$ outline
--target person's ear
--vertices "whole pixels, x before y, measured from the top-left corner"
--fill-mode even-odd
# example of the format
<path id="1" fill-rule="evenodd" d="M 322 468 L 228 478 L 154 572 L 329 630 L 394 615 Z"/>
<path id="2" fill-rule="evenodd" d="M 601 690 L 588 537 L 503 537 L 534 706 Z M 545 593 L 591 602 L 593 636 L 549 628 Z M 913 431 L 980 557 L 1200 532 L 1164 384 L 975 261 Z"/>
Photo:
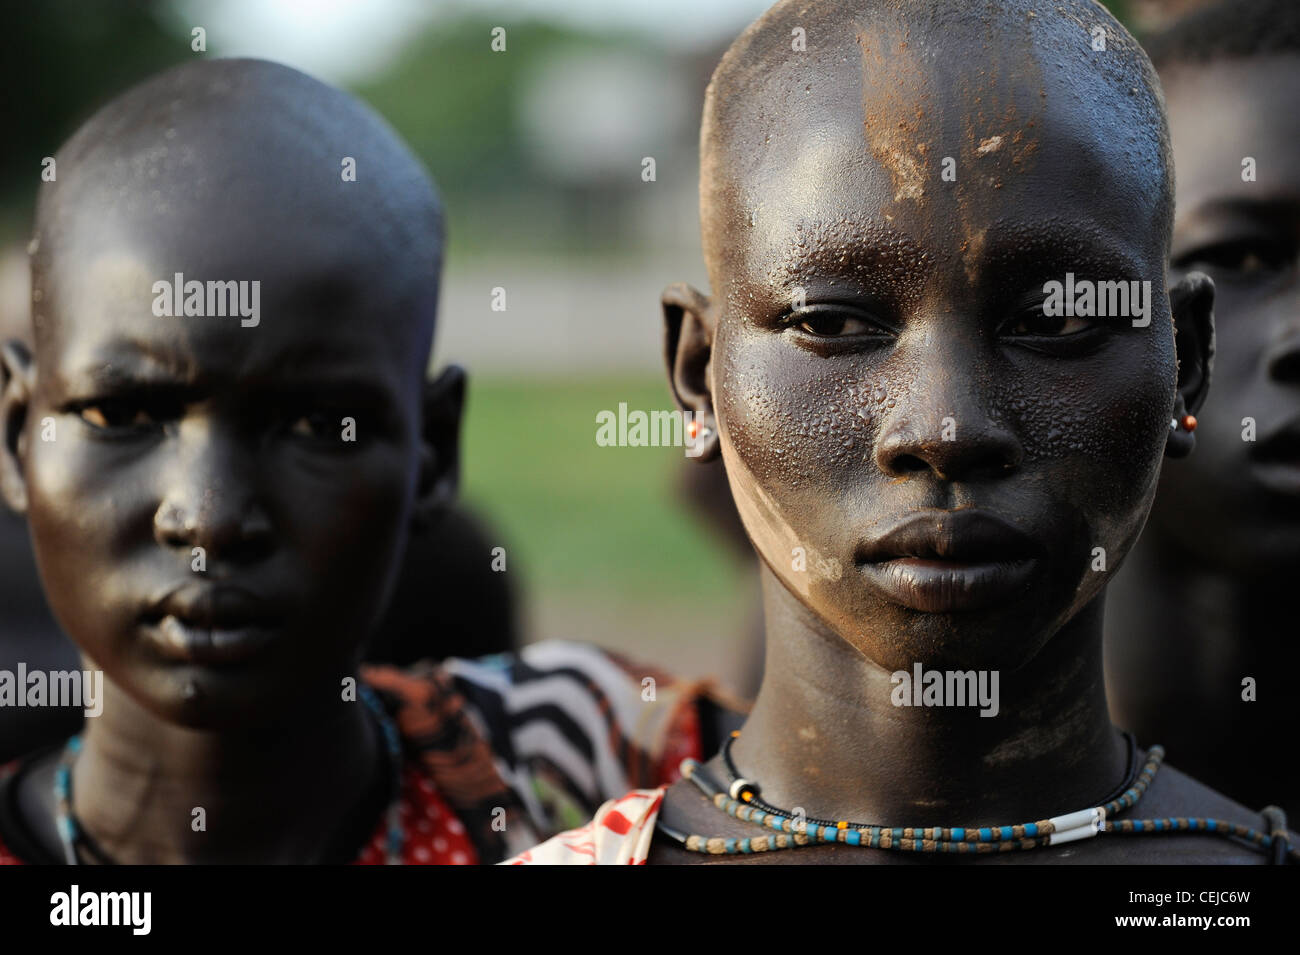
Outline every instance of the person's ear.
<path id="1" fill-rule="evenodd" d="M 31 354 L 26 345 L 18 341 L 0 343 L 0 492 L 8 506 L 17 513 L 24 513 L 28 505 L 24 465 L 26 450 L 25 424 L 34 384 L 34 365 Z"/>
<path id="2" fill-rule="evenodd" d="M 451 364 L 434 379 L 424 383 L 422 403 L 422 456 L 415 508 L 416 527 L 426 528 L 455 501 L 460 473 L 460 433 L 466 385 L 466 374 L 462 368 Z"/>
<path id="3" fill-rule="evenodd" d="M 1166 455 L 1173 458 L 1186 457 L 1195 447 L 1194 433 L 1183 426 L 1184 416 L 1197 414 L 1203 404 L 1209 391 L 1215 348 L 1215 334 L 1213 317 L 1214 285 L 1211 278 L 1201 272 L 1189 272 L 1170 289 L 1170 301 L 1175 330 L 1175 344 L 1178 363 L 1178 380 L 1173 419 L 1166 445 Z"/>
<path id="4" fill-rule="evenodd" d="M 711 355 L 717 320 L 716 310 L 709 297 L 685 283 L 676 283 L 665 289 L 661 297 L 665 326 L 666 361 L 670 386 L 677 405 L 684 412 L 690 413 L 696 430 L 690 448 L 689 456 L 699 461 L 715 460 L 720 454 L 718 428 L 713 405 L 711 363 Z"/>

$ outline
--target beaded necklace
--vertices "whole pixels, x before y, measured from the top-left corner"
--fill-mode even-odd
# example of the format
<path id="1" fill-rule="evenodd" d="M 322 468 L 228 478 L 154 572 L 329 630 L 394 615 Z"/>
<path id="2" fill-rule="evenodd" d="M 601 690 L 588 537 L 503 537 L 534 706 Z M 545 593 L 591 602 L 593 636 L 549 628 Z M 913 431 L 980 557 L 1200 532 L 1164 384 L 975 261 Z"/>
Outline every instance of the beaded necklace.
<path id="1" fill-rule="evenodd" d="M 739 776 L 730 755 L 730 744 L 740 733 L 735 730 L 724 745 L 723 756 L 732 780 L 725 789 L 694 759 L 683 760 L 680 771 L 723 813 L 777 833 L 747 838 L 712 837 L 683 833 L 658 821 L 657 829 L 687 850 L 711 855 L 760 853 L 830 843 L 895 851 L 967 854 L 980 854 L 1033 849 L 1092 837 L 1101 832 L 1126 834 L 1194 831 L 1244 839 L 1263 851 L 1274 850 L 1275 861 L 1284 855 L 1297 856 L 1289 847 L 1284 815 L 1267 811 L 1272 834 L 1212 818 L 1169 817 L 1158 819 L 1112 821 L 1110 817 L 1136 806 L 1161 766 L 1165 750 L 1159 745 L 1150 748 L 1145 765 L 1135 779 L 1131 777 L 1136 746 L 1130 735 L 1130 770 L 1120 793 L 1097 806 L 1038 821 L 1007 826 L 954 827 L 892 827 L 808 818 L 761 801 L 759 784 Z"/>
<path id="2" fill-rule="evenodd" d="M 377 695 L 368 685 L 360 684 L 358 693 L 381 731 L 392 777 L 391 788 L 393 795 L 385 811 L 387 838 L 385 859 L 388 865 L 402 865 L 406 836 L 401 820 L 402 798 L 402 755 L 399 731 Z M 57 810 L 56 825 L 66 864 L 80 865 L 78 846 L 100 864 L 112 864 L 112 860 L 88 837 L 72 809 L 72 769 L 82 747 L 81 734 L 69 738 L 54 776 L 54 793 Z"/>
<path id="3" fill-rule="evenodd" d="M 766 803 L 759 796 L 759 786 L 746 779 L 742 778 L 731 756 L 731 745 L 740 735 L 739 731 L 733 731 L 725 741 L 721 753 L 730 776 L 730 784 L 727 788 L 728 794 L 734 799 L 739 799 L 763 811 L 784 817 L 790 814 Z M 1104 806 L 1119 801 L 1129 789 L 1133 789 L 1138 779 L 1137 749 L 1136 740 L 1132 733 L 1123 730 L 1122 734 L 1127 744 L 1126 770 L 1122 783 L 1100 802 Z M 889 828 L 867 823 L 856 823 L 844 821 L 830 821 L 806 816 L 806 823 L 836 828 L 873 829 Z"/>

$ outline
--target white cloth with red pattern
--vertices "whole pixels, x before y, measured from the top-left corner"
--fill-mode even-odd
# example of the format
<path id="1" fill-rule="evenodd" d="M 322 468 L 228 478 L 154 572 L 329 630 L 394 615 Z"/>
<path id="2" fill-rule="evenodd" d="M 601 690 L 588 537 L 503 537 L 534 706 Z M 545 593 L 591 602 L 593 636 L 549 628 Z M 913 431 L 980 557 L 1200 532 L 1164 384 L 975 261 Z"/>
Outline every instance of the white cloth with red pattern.
<path id="1" fill-rule="evenodd" d="M 646 864 L 655 830 L 655 825 L 666 789 L 666 787 L 634 790 L 621 798 L 608 801 L 599 808 L 592 820 L 582 827 L 564 832 L 502 863 L 508 865 L 639 865 Z"/>

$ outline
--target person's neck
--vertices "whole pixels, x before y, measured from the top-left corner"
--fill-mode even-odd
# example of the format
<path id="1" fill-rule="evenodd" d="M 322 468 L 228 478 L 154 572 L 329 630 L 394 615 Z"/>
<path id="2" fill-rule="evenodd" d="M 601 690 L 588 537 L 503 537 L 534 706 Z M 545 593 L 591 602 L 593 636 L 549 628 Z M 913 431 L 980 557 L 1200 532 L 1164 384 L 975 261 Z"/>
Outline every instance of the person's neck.
<path id="1" fill-rule="evenodd" d="M 165 722 L 139 706 L 107 679 L 102 716 L 88 721 L 73 774 L 73 811 L 90 838 L 116 863 L 295 863 L 320 861 L 321 853 L 358 809 L 376 781 L 381 755 L 363 703 L 323 705 L 314 713 L 305 706 L 282 714 L 276 725 L 225 732 L 196 731 Z"/>
<path id="2" fill-rule="evenodd" d="M 978 707 L 900 707 L 891 702 L 891 672 L 871 661 L 819 621 L 764 566 L 763 575 L 768 648 L 763 686 L 732 754 L 740 774 L 761 784 L 764 800 L 787 809 L 801 806 L 809 816 L 896 826 L 1011 824 L 1037 820 L 1096 805 L 1122 782 L 1127 765 L 1127 748 L 1107 716 L 1101 661 L 1103 598 L 1097 598 L 1049 641 L 1037 657 L 1016 671 L 999 673 L 999 713 L 994 717 L 980 717 Z"/>

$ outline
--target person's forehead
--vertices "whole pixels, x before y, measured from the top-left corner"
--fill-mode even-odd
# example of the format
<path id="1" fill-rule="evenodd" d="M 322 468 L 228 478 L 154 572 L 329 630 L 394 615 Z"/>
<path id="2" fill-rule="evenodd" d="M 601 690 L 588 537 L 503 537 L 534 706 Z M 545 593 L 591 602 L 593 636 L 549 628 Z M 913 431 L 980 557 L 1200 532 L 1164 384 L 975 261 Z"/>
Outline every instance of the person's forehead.
<path id="1" fill-rule="evenodd" d="M 1176 170 L 1177 220 L 1199 215 L 1205 205 L 1226 200 L 1261 200 L 1271 196 L 1300 195 L 1300 82 L 1300 54 L 1228 59 L 1192 64 L 1178 64 L 1167 70 L 1162 78 L 1166 94 Z M 1243 177 L 1246 160 L 1250 160 L 1250 175 Z"/>
<path id="2" fill-rule="evenodd" d="M 142 192 L 134 202 L 98 201 L 94 192 L 81 197 L 46 223 L 46 233 L 37 237 L 39 260 L 47 266 L 36 275 L 37 290 L 62 302 L 105 299 L 105 304 L 125 306 L 152 302 L 152 283 L 182 274 L 187 281 L 259 281 L 263 298 L 300 296 L 318 288 L 323 308 L 375 304 L 423 278 L 435 285 L 436 265 L 393 256 L 376 246 L 369 231 L 330 201 L 273 203 L 238 191 L 228 198 L 212 195 L 186 201 L 152 198 Z"/>
<path id="3" fill-rule="evenodd" d="M 342 253 L 343 246 L 298 224 L 230 246 L 196 232 L 186 235 L 126 230 L 110 243 L 111 229 L 93 237 L 82 234 L 54 256 L 41 301 L 33 305 L 51 331 L 39 337 L 38 358 L 42 367 L 70 376 L 121 358 L 121 364 L 176 377 L 230 381 L 291 366 L 366 374 L 394 374 L 412 365 L 419 348 L 418 322 L 393 307 L 392 276 Z M 199 315 L 183 314 L 192 293 L 198 293 Z"/>
<path id="4" fill-rule="evenodd" d="M 864 45 L 858 65 L 843 61 L 833 70 L 821 70 L 815 83 L 787 67 L 784 79 L 768 79 L 761 95 L 770 108 L 755 111 L 751 130 L 738 136 L 732 129 L 725 155 L 736 182 L 729 214 L 750 232 L 749 248 L 760 263 L 798 246 L 809 223 L 867 222 L 896 232 L 932 255 L 945 255 L 965 266 L 1003 223 L 1042 234 L 1075 221 L 1130 246 L 1157 250 L 1163 237 L 1159 211 L 1165 184 L 1156 113 L 1146 121 L 1140 108 L 1117 109 L 1096 93 L 1097 79 L 1045 73 L 1035 56 L 1021 55 L 978 62 L 935 49 L 912 53 L 898 40 L 876 34 Z M 757 148 L 746 157 L 735 147 L 738 141 Z"/>
<path id="5" fill-rule="evenodd" d="M 374 381 L 397 386 L 397 377 L 388 360 L 400 358 L 371 337 L 355 334 L 341 323 L 311 326 L 309 335 L 303 333 L 305 326 L 287 334 L 270 329 L 258 336 L 251 330 L 205 318 L 157 319 L 123 317 L 112 321 L 61 327 L 41 356 L 44 377 L 60 386 L 90 395 L 123 387 L 179 385 L 228 390 L 253 386 L 275 388 L 314 381 Z"/>

